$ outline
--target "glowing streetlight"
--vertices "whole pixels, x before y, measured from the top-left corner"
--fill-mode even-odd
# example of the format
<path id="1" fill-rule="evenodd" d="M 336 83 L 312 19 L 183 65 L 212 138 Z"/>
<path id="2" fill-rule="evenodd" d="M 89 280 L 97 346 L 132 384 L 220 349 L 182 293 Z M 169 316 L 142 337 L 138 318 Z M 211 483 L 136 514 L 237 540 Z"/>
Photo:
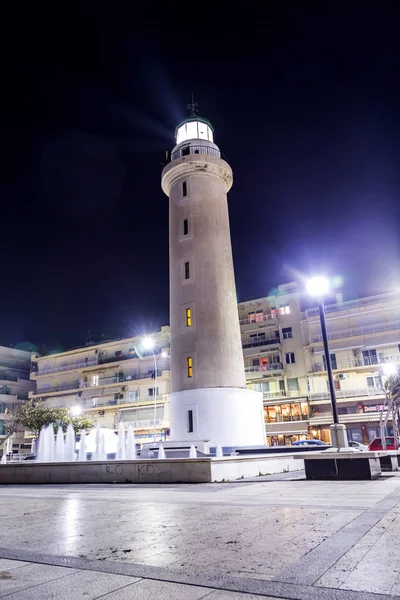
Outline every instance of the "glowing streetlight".
<path id="1" fill-rule="evenodd" d="M 70 411 L 70 415 L 74 417 L 79 416 L 82 414 L 82 407 L 78 406 L 79 405 L 75 405 L 71 407 Z"/>
<path id="2" fill-rule="evenodd" d="M 329 290 L 330 284 L 329 286 L 329 281 L 326 277 L 322 276 L 314 276 L 307 281 L 306 285 L 307 293 L 312 297 L 317 298 L 321 298 L 326 295 Z"/>
<path id="3" fill-rule="evenodd" d="M 382 366 L 382 370 L 384 375 L 388 376 L 392 376 L 396 374 L 398 370 L 398 366 L 396 364 L 392 363 L 384 363 Z"/>
<path id="4" fill-rule="evenodd" d="M 319 315 L 324 349 L 326 366 L 332 410 L 334 424 L 331 428 L 331 438 L 334 446 L 338 447 L 343 446 L 348 446 L 347 437 L 345 431 L 345 426 L 339 426 L 339 421 L 336 400 L 336 396 L 333 377 L 328 340 L 326 325 L 323 297 L 328 293 L 330 286 L 329 280 L 324 276 L 314 276 L 309 279 L 306 284 L 307 293 L 318 300 Z M 338 444 L 338 428 L 343 429 L 343 434 L 342 443 Z"/>
<path id="5" fill-rule="evenodd" d="M 148 337 L 144 338 L 143 337 L 142 343 L 141 341 L 142 347 L 146 350 L 153 350 L 155 345 L 154 341 L 152 338 Z"/>

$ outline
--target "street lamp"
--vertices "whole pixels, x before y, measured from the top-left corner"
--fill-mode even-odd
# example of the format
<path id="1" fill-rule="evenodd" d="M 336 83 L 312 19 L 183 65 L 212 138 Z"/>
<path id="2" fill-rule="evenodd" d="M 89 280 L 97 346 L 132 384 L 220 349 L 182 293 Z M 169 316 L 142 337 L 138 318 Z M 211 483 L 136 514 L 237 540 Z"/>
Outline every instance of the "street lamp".
<path id="1" fill-rule="evenodd" d="M 154 397 L 154 430 L 153 437 L 155 443 L 156 441 L 157 434 L 156 429 L 156 419 L 157 411 L 156 413 L 157 405 L 157 360 L 156 355 L 154 351 L 155 343 L 151 337 L 147 337 L 142 340 L 142 346 L 144 350 L 151 350 L 153 355 L 154 363 L 155 382 Z M 164 350 L 161 354 L 162 358 L 168 356 Z"/>
<path id="2" fill-rule="evenodd" d="M 82 407 L 79 406 L 79 405 L 75 405 L 71 407 L 70 412 L 71 416 L 76 417 L 76 416 L 80 416 L 82 413 Z"/>
<path id="3" fill-rule="evenodd" d="M 333 418 L 333 425 L 330 427 L 332 446 L 339 448 L 348 445 L 345 425 L 339 425 L 336 397 L 333 378 L 332 367 L 330 356 L 326 324 L 323 298 L 329 290 L 329 280 L 323 276 L 316 276 L 309 279 L 306 284 L 306 288 L 309 295 L 317 299 L 319 311 L 321 330 L 322 334 L 329 388 Z"/>

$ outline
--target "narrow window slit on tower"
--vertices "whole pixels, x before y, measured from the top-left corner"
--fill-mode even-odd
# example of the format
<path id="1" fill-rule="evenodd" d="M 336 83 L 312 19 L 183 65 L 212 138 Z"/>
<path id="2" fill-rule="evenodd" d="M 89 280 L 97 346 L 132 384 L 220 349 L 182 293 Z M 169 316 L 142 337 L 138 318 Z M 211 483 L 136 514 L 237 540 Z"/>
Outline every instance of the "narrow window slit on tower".
<path id="1" fill-rule="evenodd" d="M 188 358 L 187 356 L 187 377 L 189 378 L 193 377 L 193 359 L 190 355 Z"/>
<path id="2" fill-rule="evenodd" d="M 189 234 L 189 223 L 188 219 L 184 219 L 183 222 L 183 234 L 184 236 L 188 236 Z"/>
<path id="3" fill-rule="evenodd" d="M 185 264 L 185 280 L 191 279 L 190 278 L 190 265 L 189 261 L 186 261 Z"/>
<path id="4" fill-rule="evenodd" d="M 192 319 L 191 312 L 191 308 L 186 308 L 186 325 L 187 327 L 191 327 L 192 325 Z"/>
<path id="5" fill-rule="evenodd" d="M 193 431 L 193 412 L 192 410 L 188 410 L 188 433 L 192 433 Z"/>
<path id="6" fill-rule="evenodd" d="M 188 182 L 184 181 L 182 183 L 182 196 L 185 197 L 187 196 L 187 183 Z"/>

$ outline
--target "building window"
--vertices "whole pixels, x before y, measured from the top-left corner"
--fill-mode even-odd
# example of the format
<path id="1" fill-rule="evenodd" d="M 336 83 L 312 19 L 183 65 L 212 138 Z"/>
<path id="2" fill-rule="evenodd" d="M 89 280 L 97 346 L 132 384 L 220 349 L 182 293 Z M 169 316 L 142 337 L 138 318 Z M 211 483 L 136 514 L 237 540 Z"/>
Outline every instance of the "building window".
<path id="1" fill-rule="evenodd" d="M 122 351 L 115 351 L 115 357 L 121 357 L 122 355 Z"/>
<path id="2" fill-rule="evenodd" d="M 282 333 L 283 339 L 290 339 L 293 337 L 292 328 L 290 327 L 285 327 L 287 328 L 282 328 Z"/>
<path id="3" fill-rule="evenodd" d="M 256 359 L 252 359 L 252 366 L 259 366 L 260 364 L 260 359 L 258 358 L 254 358 Z"/>
<path id="4" fill-rule="evenodd" d="M 248 317 L 250 322 L 262 322 L 264 319 L 264 315 L 263 310 L 256 310 L 258 311 L 253 311 L 248 313 Z"/>
<path id="5" fill-rule="evenodd" d="M 366 380 L 368 388 L 381 388 L 382 384 L 382 381 L 380 376 L 370 376 L 366 377 Z"/>
<path id="6" fill-rule="evenodd" d="M 189 261 L 186 261 L 184 266 L 185 272 L 185 280 L 189 280 L 190 278 L 190 265 Z"/>
<path id="7" fill-rule="evenodd" d="M 290 308 L 289 304 L 282 304 L 284 305 L 280 305 L 280 314 L 283 315 L 290 314 Z"/>
<path id="8" fill-rule="evenodd" d="M 189 235 L 189 221 L 186 217 L 183 221 L 183 236 L 185 237 Z"/>
<path id="9" fill-rule="evenodd" d="M 289 391 L 298 391 L 299 387 L 298 382 L 298 378 L 288 378 L 287 381 L 287 386 Z"/>
<path id="10" fill-rule="evenodd" d="M 250 341 L 260 341 L 265 340 L 265 333 L 258 333 L 256 334 L 252 334 L 248 337 L 250 337 Z"/>
<path id="11" fill-rule="evenodd" d="M 99 382 L 99 376 L 97 375 L 93 375 L 92 378 L 92 386 L 98 386 Z"/>
<path id="12" fill-rule="evenodd" d="M 189 410 L 187 411 L 188 415 L 188 433 L 193 433 L 193 410 Z"/>
<path id="13" fill-rule="evenodd" d="M 187 376 L 188 378 L 192 378 L 193 376 L 193 358 L 190 356 L 186 358 L 187 366 Z"/>
<path id="14" fill-rule="evenodd" d="M 182 195 L 183 197 L 187 197 L 187 183 L 188 182 L 184 181 L 182 183 Z"/>
<path id="15" fill-rule="evenodd" d="M 153 388 L 148 388 L 148 395 L 149 397 L 153 397 L 154 395 L 158 396 L 159 394 L 159 387 L 155 388 L 151 387 Z"/>
<path id="16" fill-rule="evenodd" d="M 279 380 L 279 390 L 281 395 L 286 395 L 285 387 L 285 383 L 284 380 Z"/>
<path id="17" fill-rule="evenodd" d="M 377 352 L 376 349 L 371 349 L 367 350 L 362 350 L 364 366 L 365 365 L 373 365 L 378 364 Z"/>
<path id="18" fill-rule="evenodd" d="M 291 353 L 285 353 L 285 360 L 286 364 L 294 364 L 295 362 L 295 353 L 293 352 L 289 352 Z"/>
<path id="19" fill-rule="evenodd" d="M 191 310 L 190 308 L 186 308 L 185 310 L 186 322 L 186 327 L 191 327 L 192 325 L 192 321 Z"/>
<path id="20" fill-rule="evenodd" d="M 330 356 L 331 365 L 332 369 L 337 369 L 336 353 L 331 353 Z M 324 370 L 326 370 L 327 369 L 326 358 L 324 354 L 322 357 L 323 358 L 323 362 Z"/>

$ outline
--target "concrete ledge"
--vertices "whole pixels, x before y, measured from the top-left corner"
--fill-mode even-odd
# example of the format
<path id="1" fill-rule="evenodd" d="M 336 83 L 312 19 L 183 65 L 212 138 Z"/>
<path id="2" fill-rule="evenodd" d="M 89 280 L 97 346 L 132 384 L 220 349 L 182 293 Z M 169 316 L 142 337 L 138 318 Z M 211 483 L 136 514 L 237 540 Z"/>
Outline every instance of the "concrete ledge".
<path id="1" fill-rule="evenodd" d="M 98 461 L 59 463 L 17 463 L 0 465 L 0 484 L 54 484 L 97 483 L 207 483 L 218 481 L 233 480 L 260 475 L 273 474 L 304 469 L 303 461 L 294 460 L 293 456 L 285 455 L 266 456 L 261 454 L 252 456 L 238 456 L 218 458 L 198 458 L 192 459 L 168 458 L 164 460 L 152 459 L 145 459 L 133 461 Z"/>
<path id="2" fill-rule="evenodd" d="M 387 452 L 372 452 L 326 451 L 322 453 L 296 455 L 295 459 L 303 458 L 305 466 L 306 478 L 314 480 L 369 480 L 377 478 L 381 475 L 381 465 L 380 460 L 387 458 Z"/>

